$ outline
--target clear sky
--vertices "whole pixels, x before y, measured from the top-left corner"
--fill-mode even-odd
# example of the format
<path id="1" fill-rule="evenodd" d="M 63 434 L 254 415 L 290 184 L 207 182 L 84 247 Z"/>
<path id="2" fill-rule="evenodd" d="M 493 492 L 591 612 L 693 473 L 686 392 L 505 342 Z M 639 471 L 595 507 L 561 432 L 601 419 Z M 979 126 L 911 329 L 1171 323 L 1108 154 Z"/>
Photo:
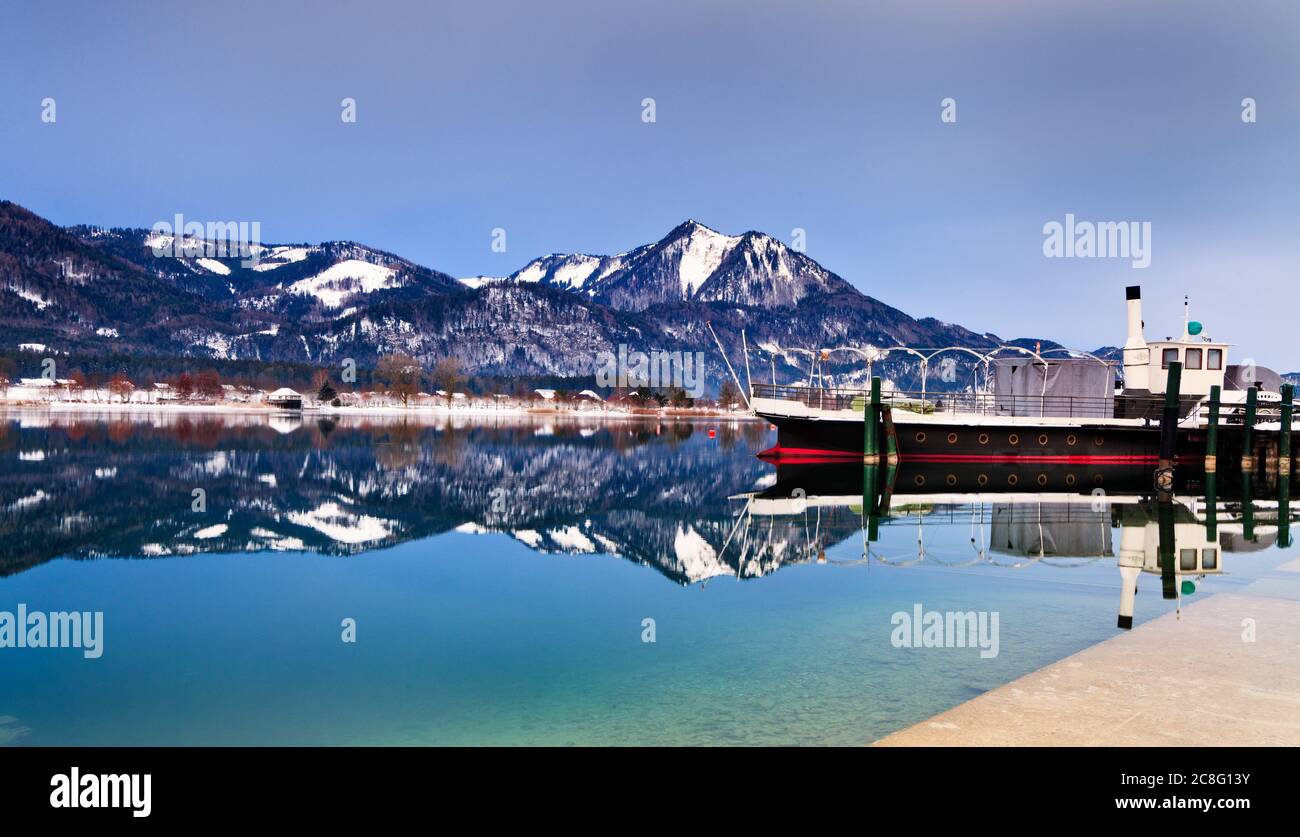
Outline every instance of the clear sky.
<path id="1" fill-rule="evenodd" d="M 768 0 L 303 3 L 0 2 L 0 194 L 58 222 L 148 227 L 179 212 L 194 220 L 258 220 L 266 242 L 356 239 L 455 275 L 506 274 L 542 252 L 618 252 L 655 239 L 689 216 L 730 234 L 755 228 L 789 241 L 793 228 L 806 229 L 808 254 L 867 292 L 907 311 L 1009 336 L 1040 335 L 1085 348 L 1123 342 L 1123 285 L 1144 285 L 1149 336 L 1178 332 L 1184 292 L 1210 335 L 1240 344 L 1236 354 L 1285 371 L 1300 368 L 1300 343 L 1293 331 L 1300 243 L 1300 2 L 1273 2 L 779 2 Z M 1152 265 L 1135 270 L 1123 259 L 1046 259 L 1042 226 L 1068 213 L 1081 219 L 1152 222 Z M 41 123 L 41 100 L 56 99 L 57 123 Z M 357 100 L 357 123 L 340 120 L 342 98 Z M 957 100 L 956 124 L 939 119 L 944 97 Z M 1241 121 L 1244 97 L 1257 100 L 1257 122 Z M 505 254 L 490 249 L 495 227 L 507 230 Z M 642 122 L 642 99 L 656 101 L 656 122 Z"/>

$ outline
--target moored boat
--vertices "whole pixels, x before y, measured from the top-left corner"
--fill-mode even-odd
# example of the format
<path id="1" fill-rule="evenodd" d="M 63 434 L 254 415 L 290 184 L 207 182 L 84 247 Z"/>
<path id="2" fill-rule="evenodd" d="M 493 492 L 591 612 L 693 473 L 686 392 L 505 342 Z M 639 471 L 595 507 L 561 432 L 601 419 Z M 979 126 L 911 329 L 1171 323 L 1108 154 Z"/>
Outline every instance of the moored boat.
<path id="1" fill-rule="evenodd" d="M 1181 338 L 1146 342 L 1139 287 L 1127 288 L 1128 332 L 1121 361 L 1100 358 L 1089 353 L 1058 349 L 1061 357 L 1019 346 L 1002 346 L 986 351 L 954 346 L 925 354 L 910 348 L 843 347 L 810 351 L 814 364 L 838 351 L 852 351 L 873 363 L 895 349 L 921 356 L 922 370 L 936 356 L 951 351 L 975 356 L 976 383 L 960 391 L 903 391 L 886 383 L 879 402 L 889 418 L 883 431 L 897 459 L 910 462 L 1051 464 L 1125 467 L 1155 465 L 1160 458 L 1161 420 L 1171 367 L 1179 365 L 1176 456 L 1182 464 L 1204 460 L 1210 397 L 1216 393 L 1225 425 L 1218 430 L 1224 451 L 1237 450 L 1242 443 L 1240 421 L 1251 390 L 1262 422 L 1274 417 L 1282 386 L 1281 377 L 1262 366 L 1228 364 L 1229 345 L 1201 336 L 1202 326 L 1186 317 Z M 865 389 L 830 386 L 810 373 L 808 381 L 788 385 L 755 383 L 750 390 L 753 410 L 778 428 L 778 444 L 759 455 L 782 463 L 860 461 L 865 451 L 865 417 L 871 393 Z"/>

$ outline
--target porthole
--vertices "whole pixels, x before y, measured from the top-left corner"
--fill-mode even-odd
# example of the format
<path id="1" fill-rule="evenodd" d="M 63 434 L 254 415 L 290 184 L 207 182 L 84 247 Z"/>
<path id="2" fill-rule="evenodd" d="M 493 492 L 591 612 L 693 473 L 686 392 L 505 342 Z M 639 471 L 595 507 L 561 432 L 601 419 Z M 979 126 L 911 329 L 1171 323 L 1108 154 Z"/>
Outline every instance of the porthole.
<path id="1" fill-rule="evenodd" d="M 1076 483 L 1076 478 L 1074 474 L 1067 474 L 1065 478 L 1065 482 L 1067 486 L 1072 486 Z"/>
<path id="2" fill-rule="evenodd" d="M 1077 437 L 1073 434 L 1069 434 L 1066 438 L 1067 445 L 1071 446 L 1075 446 L 1077 443 Z"/>
<path id="3" fill-rule="evenodd" d="M 1008 440 L 1009 444 L 1015 446 L 1019 444 L 1019 439 L 1018 435 L 1013 433 L 1009 435 Z"/>
<path id="4" fill-rule="evenodd" d="M 922 475 L 916 475 L 914 479 L 916 486 L 923 486 L 925 483 L 925 477 Z"/>
<path id="5" fill-rule="evenodd" d="M 984 486 L 988 484 L 989 480 L 988 476 L 985 474 L 978 474 L 977 481 L 980 486 Z"/>
<path id="6" fill-rule="evenodd" d="M 1038 444 L 1041 446 L 1046 446 L 1048 443 L 1048 436 L 1045 434 L 1040 434 L 1038 437 Z"/>
<path id="7" fill-rule="evenodd" d="M 1094 439 L 1094 444 L 1099 447 L 1104 445 L 1106 439 L 1101 435 L 1097 435 Z"/>
<path id="8" fill-rule="evenodd" d="M 1048 476 L 1044 473 L 1040 473 L 1037 477 L 1037 481 L 1039 486 L 1045 486 L 1048 481 Z"/>
<path id="9" fill-rule="evenodd" d="M 957 476 L 953 474 L 947 474 L 946 481 L 949 486 L 954 486 L 957 484 L 958 480 Z"/>
<path id="10" fill-rule="evenodd" d="M 988 434 L 984 433 L 980 433 L 978 437 L 978 441 L 980 445 L 987 445 L 990 441 Z"/>
<path id="11" fill-rule="evenodd" d="M 920 443 L 924 443 L 926 440 L 926 434 L 923 432 L 917 432 L 915 435 L 916 442 Z"/>
<path id="12" fill-rule="evenodd" d="M 1094 483 L 1097 485 L 1101 485 L 1103 482 L 1103 475 L 1097 473 L 1094 477 Z"/>
<path id="13" fill-rule="evenodd" d="M 1018 475 L 1014 474 L 1008 474 L 1007 481 L 1009 485 L 1014 486 L 1018 484 Z"/>
<path id="14" fill-rule="evenodd" d="M 948 444 L 954 444 L 958 441 L 958 437 L 956 433 L 949 433 L 947 437 Z"/>

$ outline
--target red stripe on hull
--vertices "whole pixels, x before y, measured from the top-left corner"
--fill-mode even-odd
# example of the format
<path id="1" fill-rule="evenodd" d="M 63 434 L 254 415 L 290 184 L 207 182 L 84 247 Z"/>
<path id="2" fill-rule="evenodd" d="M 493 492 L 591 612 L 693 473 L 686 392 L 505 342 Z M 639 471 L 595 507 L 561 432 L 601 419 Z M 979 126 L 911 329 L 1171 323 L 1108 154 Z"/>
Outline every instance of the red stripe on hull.
<path id="1" fill-rule="evenodd" d="M 795 464 L 804 464 L 822 462 L 833 462 L 862 461 L 862 454 L 844 451 L 801 448 L 793 448 L 776 446 L 756 454 L 759 458 L 770 460 L 779 460 L 784 463 Z"/>

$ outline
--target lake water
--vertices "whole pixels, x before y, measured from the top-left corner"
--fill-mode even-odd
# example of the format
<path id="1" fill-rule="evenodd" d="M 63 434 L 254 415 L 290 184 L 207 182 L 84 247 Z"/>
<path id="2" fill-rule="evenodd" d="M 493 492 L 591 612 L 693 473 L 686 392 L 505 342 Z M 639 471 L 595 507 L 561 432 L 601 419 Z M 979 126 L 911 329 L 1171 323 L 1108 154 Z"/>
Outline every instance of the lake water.
<path id="1" fill-rule="evenodd" d="M 103 612 L 103 654 L 88 660 L 79 649 L 0 648 L 0 743 L 34 745 L 288 744 L 865 744 L 1114 635 L 1124 582 L 1116 556 L 1159 527 L 1154 505 L 1139 498 L 895 497 L 873 543 L 865 538 L 862 498 L 821 492 L 815 477 L 792 496 L 756 453 L 773 442 L 762 423 L 500 419 L 418 424 L 395 419 L 324 421 L 288 417 L 154 416 L 104 417 L 11 413 L 0 419 L 0 610 Z M 1226 547 L 1210 572 L 1182 572 L 1174 579 L 1181 601 L 1241 587 L 1293 558 L 1262 506 L 1250 532 L 1225 519 L 1212 542 Z M 912 614 L 922 611 L 998 614 L 996 657 L 976 647 L 897 647 L 898 614 Z M 1158 566 L 1140 572 L 1134 625 L 1170 611 Z M 1181 497 L 1173 521 L 1182 547 L 1203 528 L 1195 502 Z M 355 622 L 355 642 L 344 641 L 344 620 Z"/>

